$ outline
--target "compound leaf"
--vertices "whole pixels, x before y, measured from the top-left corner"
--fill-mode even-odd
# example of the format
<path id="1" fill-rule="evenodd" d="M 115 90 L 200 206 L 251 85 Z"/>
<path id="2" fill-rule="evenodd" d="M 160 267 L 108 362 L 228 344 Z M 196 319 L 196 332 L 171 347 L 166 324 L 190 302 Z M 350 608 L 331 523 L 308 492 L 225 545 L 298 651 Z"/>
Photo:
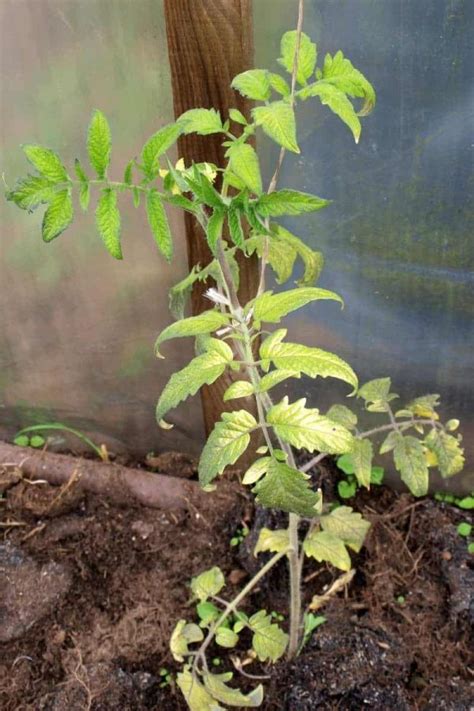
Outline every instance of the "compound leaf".
<path id="1" fill-rule="evenodd" d="M 104 179 L 110 161 L 111 143 L 111 131 L 107 119 L 100 110 L 96 110 L 93 115 L 88 129 L 87 146 L 88 154 L 91 165 L 95 170 L 99 179 Z"/>
<path id="2" fill-rule="evenodd" d="M 288 150 L 296 153 L 300 153 L 296 138 L 296 127 L 294 111 L 292 106 L 285 101 L 277 101 L 264 106 L 256 107 L 252 109 L 252 114 L 257 126 L 261 126 L 264 132 L 277 143 Z"/>
<path id="3" fill-rule="evenodd" d="M 49 205 L 44 215 L 42 225 L 42 237 L 45 242 L 49 242 L 62 233 L 73 220 L 73 206 L 69 189 L 58 191 L 51 199 Z"/>
<path id="4" fill-rule="evenodd" d="M 286 442 L 298 448 L 305 448 L 311 451 L 317 450 L 322 452 L 340 454 L 351 451 L 353 443 L 353 438 L 350 432 L 325 416 L 320 415 L 318 409 L 309 409 L 305 407 L 307 399 L 303 398 L 293 403 L 289 404 L 287 396 L 281 402 L 271 408 L 267 415 L 267 423 L 272 425 L 277 435 Z"/>
<path id="5" fill-rule="evenodd" d="M 98 202 L 96 210 L 96 224 L 100 235 L 104 244 L 111 255 L 117 259 L 122 259 L 122 254 L 120 240 L 120 214 L 117 205 L 117 195 L 115 191 L 109 188 L 103 190 Z"/>
<path id="6" fill-rule="evenodd" d="M 208 486 L 217 475 L 222 473 L 227 465 L 234 464 L 247 448 L 250 441 L 250 432 L 258 426 L 254 417 L 244 410 L 222 414 L 222 420 L 216 423 L 203 449 L 198 469 L 201 486 Z"/>
<path id="7" fill-rule="evenodd" d="M 172 237 L 165 209 L 161 198 L 159 194 L 155 189 L 151 189 L 148 193 L 146 207 L 148 221 L 158 248 L 168 262 L 172 260 L 173 248 Z"/>

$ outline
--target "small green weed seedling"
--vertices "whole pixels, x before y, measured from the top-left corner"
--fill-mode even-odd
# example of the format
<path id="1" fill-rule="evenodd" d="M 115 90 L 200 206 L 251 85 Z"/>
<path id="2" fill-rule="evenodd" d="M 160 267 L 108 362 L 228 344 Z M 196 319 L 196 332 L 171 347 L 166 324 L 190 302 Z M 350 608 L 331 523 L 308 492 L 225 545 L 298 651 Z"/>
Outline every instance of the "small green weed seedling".
<path id="1" fill-rule="evenodd" d="M 105 461 L 108 461 L 108 455 L 104 445 L 98 446 L 82 432 L 69 426 L 59 422 L 49 422 L 47 423 L 34 425 L 23 428 L 17 432 L 13 440 L 14 444 L 21 446 L 30 446 L 36 448 L 42 448 L 46 443 L 46 439 L 42 436 L 37 434 L 29 435 L 32 433 L 50 431 L 62 431 L 72 434 L 90 447 L 98 457 Z"/>
<path id="2" fill-rule="evenodd" d="M 337 458 L 337 466 L 346 476 L 337 483 L 338 494 L 341 499 L 348 499 L 353 497 L 359 487 L 359 483 L 356 474 L 356 466 L 351 454 L 345 454 Z M 377 466 L 371 466 L 370 473 L 370 485 L 382 485 L 385 473 L 383 467 Z"/>
<path id="3" fill-rule="evenodd" d="M 468 522 L 462 522 L 458 524 L 457 529 L 458 534 L 463 537 L 467 538 L 471 536 L 472 529 L 472 525 Z"/>
<path id="4" fill-rule="evenodd" d="M 230 541 L 230 546 L 235 547 L 241 544 L 247 536 L 249 532 L 249 527 L 245 524 L 238 528 L 235 534 Z"/>
<path id="5" fill-rule="evenodd" d="M 217 478 L 248 449 L 253 431 L 261 431 L 265 445 L 242 479 L 260 505 L 288 513 L 288 527 L 275 530 L 262 528 L 254 553 L 272 554 L 234 598 L 221 597 L 227 581 L 218 566 L 194 576 L 190 587 L 197 604 L 197 622 L 179 620 L 170 639 L 174 659 L 184 665 L 176 680 L 191 711 L 210 711 L 229 707 L 256 707 L 262 703 L 263 685 L 246 694 L 230 684 L 232 673 L 215 673 L 206 661 L 209 651 L 215 659 L 215 647 L 251 649 L 252 656 L 265 665 L 296 655 L 305 639 L 321 620 L 303 615 L 301 590 L 303 561 L 312 559 L 344 571 L 324 595 L 313 597 L 313 611 L 353 577 L 350 553 L 360 551 L 370 524 L 349 506 L 331 507 L 311 485 L 307 471 L 327 455 L 350 455 L 356 483 L 368 488 L 373 477 L 373 435 L 385 434 L 379 453 L 392 455 L 396 470 L 415 497 L 428 494 L 429 467 L 436 466 L 445 479 L 461 471 L 464 461 L 456 421 L 439 422 L 437 394 L 417 397 L 400 407 L 388 377 L 379 377 L 360 386 L 352 366 L 331 352 L 287 340 L 287 328 L 267 329 L 306 304 L 343 303 L 340 295 L 315 285 L 323 266 L 323 256 L 282 225 L 280 219 L 326 210 L 331 201 L 293 188 L 277 188 L 280 169 L 286 153 L 299 154 L 295 111 L 300 102 L 313 102 L 317 111 L 322 104 L 348 127 L 357 144 L 361 133 L 361 119 L 372 111 L 376 98 L 372 85 L 340 50 L 319 60 L 316 44 L 302 31 L 303 1 L 299 2 L 298 30 L 283 34 L 279 62 L 284 74 L 260 69 L 247 70 L 234 78 L 232 88 L 256 103 L 249 120 L 234 108 L 223 118 L 214 108 L 193 108 L 157 132 L 145 144 L 139 157 L 128 162 L 121 180 L 112 180 L 108 173 L 111 149 L 111 130 L 103 113 L 94 112 L 87 136 L 88 157 L 95 177 L 76 159 L 72 176 L 56 152 L 36 144 L 22 147 L 34 171 L 19 181 L 7 195 L 18 207 L 30 211 L 46 203 L 42 226 L 43 241 L 51 242 L 69 226 L 74 216 L 73 194 L 78 193 L 80 206 L 87 212 L 92 194 L 98 191 L 95 219 L 99 234 L 111 256 L 122 260 L 120 203 L 129 194 L 137 210 L 144 202 L 148 221 L 159 251 L 168 261 L 172 255 L 172 239 L 164 204 L 184 209 L 197 220 L 214 258 L 207 266 L 194 266 L 188 276 L 170 290 L 171 311 L 178 320 L 165 328 L 156 340 L 156 355 L 161 358 L 163 346 L 172 338 L 195 337 L 197 354 L 188 365 L 171 376 L 157 403 L 157 421 L 166 428 L 165 416 L 173 408 L 230 369 L 240 376 L 227 390 L 223 399 L 237 401 L 236 410 L 224 413 L 207 440 L 199 464 L 199 479 L 204 490 L 213 491 Z M 334 404 L 326 413 L 307 405 L 306 400 L 274 399 L 273 389 L 283 381 L 300 377 L 337 379 L 345 383 L 369 412 L 386 420 L 364 432 L 358 427 L 358 415 L 346 405 Z M 288 630 L 264 608 L 249 614 L 241 610 L 242 603 L 272 568 L 285 559 L 290 571 L 289 620 Z M 221 134 L 226 154 L 225 165 L 171 163 L 166 154 L 181 134 Z M 257 294 L 246 304 L 238 299 L 239 271 L 236 254 L 260 257 L 260 280 Z M 260 131 L 280 147 L 278 167 L 265 190 L 257 153 L 250 140 Z M 213 280 L 207 294 L 211 309 L 199 315 L 184 318 L 185 303 L 194 283 Z M 266 287 L 268 266 L 280 286 L 290 279 L 296 260 L 302 261 L 303 273 L 295 285 L 277 292 Z M 306 450 L 315 456 L 304 467 L 297 466 L 294 450 Z M 256 417 L 245 406 L 248 397 L 255 399 Z"/>
<path id="6" fill-rule="evenodd" d="M 474 492 L 471 492 L 470 495 L 463 497 L 457 497 L 453 494 L 441 492 L 437 492 L 434 496 L 435 500 L 443 503 L 447 503 L 462 509 L 465 510 L 474 510 Z"/>

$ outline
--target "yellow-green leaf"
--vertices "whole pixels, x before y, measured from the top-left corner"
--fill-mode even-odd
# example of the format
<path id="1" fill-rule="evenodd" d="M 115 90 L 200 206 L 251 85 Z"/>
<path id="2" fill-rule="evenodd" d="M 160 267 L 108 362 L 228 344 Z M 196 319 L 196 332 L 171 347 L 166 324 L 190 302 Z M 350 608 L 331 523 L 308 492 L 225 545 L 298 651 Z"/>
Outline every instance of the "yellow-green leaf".
<path id="1" fill-rule="evenodd" d="M 320 521 L 322 528 L 340 539 L 355 552 L 359 552 L 364 542 L 366 536 L 370 527 L 370 523 L 364 519 L 360 513 L 354 512 L 352 508 L 345 506 L 339 506 L 329 514 L 321 517 Z"/>
<path id="2" fill-rule="evenodd" d="M 187 668 L 184 671 L 177 674 L 177 684 L 181 691 L 185 699 L 190 711 L 226 711 L 218 703 L 209 692 L 201 683 L 198 678 L 191 673 Z"/>
<path id="3" fill-rule="evenodd" d="M 283 462 L 272 459 L 268 465 L 267 472 L 264 478 L 259 480 L 252 491 L 256 494 L 258 503 L 268 508 L 277 508 L 290 513 L 295 513 L 310 518 L 320 513 L 322 501 L 320 493 L 312 490 L 310 485 L 309 476 Z"/>
<path id="4" fill-rule="evenodd" d="M 412 436 L 400 436 L 394 448 L 394 460 L 397 471 L 399 471 L 402 479 L 414 496 L 425 496 L 428 492 L 429 473 L 424 451 L 423 446 L 419 440 Z"/>
<path id="5" fill-rule="evenodd" d="M 328 562 L 340 569 L 346 571 L 350 570 L 351 566 L 351 560 L 344 543 L 340 538 L 327 531 L 312 531 L 306 538 L 303 544 L 303 548 L 306 555 L 314 558 L 319 562 Z"/>
<path id="6" fill-rule="evenodd" d="M 288 635 L 276 624 L 272 624 L 272 620 L 271 616 L 267 614 L 265 610 L 261 610 L 251 616 L 248 622 L 254 633 L 252 641 L 253 648 L 256 653 L 259 660 L 263 662 L 268 660 L 275 662 L 282 657 L 285 652 L 288 642 Z"/>
<path id="7" fill-rule="evenodd" d="M 221 421 L 217 422 L 206 443 L 202 452 L 198 470 L 201 486 L 207 486 L 219 474 L 223 472 L 226 466 L 234 464 L 247 448 L 250 441 L 250 432 L 257 428 L 257 422 L 251 414 L 244 410 L 240 410 L 229 413 L 223 413 Z"/>
<path id="8" fill-rule="evenodd" d="M 122 254 L 120 240 L 120 224 L 121 226 L 120 214 L 117 205 L 117 193 L 113 190 L 109 188 L 103 190 L 96 209 L 96 224 L 100 235 L 104 244 L 111 255 L 117 259 L 122 259 Z"/>
<path id="9" fill-rule="evenodd" d="M 293 107 L 288 103 L 284 101 L 277 101 L 266 105 L 253 108 L 252 113 L 255 122 L 257 126 L 261 126 L 264 132 L 277 143 L 288 150 L 296 153 L 300 153 L 296 138 L 296 125 Z"/>
<path id="10" fill-rule="evenodd" d="M 425 439 L 425 443 L 429 450 L 436 455 L 438 465 L 441 475 L 445 478 L 450 477 L 462 471 L 465 462 L 463 450 L 457 438 L 444 432 L 433 429 Z"/>
<path id="11" fill-rule="evenodd" d="M 226 673 L 217 675 L 206 672 L 203 676 L 204 683 L 207 689 L 214 699 L 229 706 L 244 708 L 255 708 L 261 705 L 263 698 L 263 689 L 262 685 L 258 685 L 255 689 L 247 694 L 243 694 L 240 690 L 227 686 L 227 682 L 233 678 L 231 671 Z"/>
<path id="12" fill-rule="evenodd" d="M 208 310 L 197 316 L 193 316 L 176 322 L 171 324 L 162 331 L 155 342 L 155 353 L 159 356 L 159 348 L 162 343 L 173 338 L 181 337 L 194 336 L 211 333 L 223 326 L 228 324 L 229 318 L 227 315 L 223 314 L 216 310 Z"/>
<path id="13" fill-rule="evenodd" d="M 158 248 L 168 262 L 172 260 L 173 246 L 171 233 L 166 213 L 159 193 L 154 188 L 148 192 L 147 199 L 147 206 L 146 206 L 148 221 Z"/>
<path id="14" fill-rule="evenodd" d="M 30 162 L 45 178 L 53 183 L 59 183 L 68 181 L 68 176 L 66 170 L 57 154 L 50 149 L 37 145 L 23 145 L 23 151 Z"/>
<path id="15" fill-rule="evenodd" d="M 301 31 L 299 39 L 298 61 L 296 78 L 298 83 L 304 85 L 314 72 L 317 59 L 317 47 L 305 33 Z M 281 56 L 277 61 L 292 75 L 295 61 L 295 56 L 298 45 L 298 32 L 294 30 L 285 33 L 281 40 Z"/>
<path id="16" fill-rule="evenodd" d="M 218 594 L 225 585 L 225 581 L 224 576 L 219 567 L 216 566 L 200 574 L 192 579 L 191 584 L 191 588 L 193 595 L 201 601 L 205 601 L 207 598 Z"/>
<path id="17" fill-rule="evenodd" d="M 45 242 L 49 242 L 53 239 L 61 234 L 68 226 L 72 222 L 73 216 L 73 207 L 70 192 L 68 189 L 55 193 L 51 199 L 43 218 L 42 229 L 42 237 Z"/>
<path id="18" fill-rule="evenodd" d="M 288 529 L 271 530 L 267 528 L 262 528 L 259 534 L 258 540 L 254 550 L 254 555 L 256 556 L 261 552 L 265 552 L 269 551 L 274 553 L 285 552 L 289 547 L 289 534 Z"/>
<path id="19" fill-rule="evenodd" d="M 372 443 L 367 439 L 359 439 L 355 438 L 353 443 L 353 447 L 351 451 L 351 457 L 353 462 L 355 475 L 360 485 L 370 489 L 371 470 L 372 468 L 373 450 Z"/>
<path id="20" fill-rule="evenodd" d="M 229 165 L 230 169 L 243 183 L 252 193 L 259 194 L 262 192 L 262 184 L 260 170 L 259 160 L 256 152 L 250 144 L 244 143 L 235 143 L 228 149 Z"/>
<path id="21" fill-rule="evenodd" d="M 204 637 L 202 629 L 197 625 L 192 623 L 188 624 L 185 620 L 179 620 L 174 629 L 170 641 L 170 649 L 175 660 L 179 662 L 183 662 L 185 656 L 189 653 L 188 644 L 202 641 Z"/>
<path id="22" fill-rule="evenodd" d="M 268 70 L 258 69 L 251 69 L 237 75 L 233 80 L 231 86 L 244 96 L 253 100 L 264 101 L 268 100 L 271 93 Z"/>
<path id="23" fill-rule="evenodd" d="M 93 115 L 88 131 L 87 146 L 90 163 L 95 170 L 99 179 L 104 179 L 110 160 L 111 144 L 111 131 L 107 119 L 101 111 L 96 110 Z"/>

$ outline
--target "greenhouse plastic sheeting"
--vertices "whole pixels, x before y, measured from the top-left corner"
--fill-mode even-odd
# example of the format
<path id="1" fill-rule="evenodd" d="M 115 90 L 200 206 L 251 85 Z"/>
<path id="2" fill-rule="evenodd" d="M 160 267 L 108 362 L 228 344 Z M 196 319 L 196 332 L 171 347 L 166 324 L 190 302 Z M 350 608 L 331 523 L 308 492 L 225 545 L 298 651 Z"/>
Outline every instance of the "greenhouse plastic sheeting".
<path id="1" fill-rule="evenodd" d="M 374 83 L 379 99 L 374 113 L 363 121 L 362 138 L 356 147 L 349 131 L 326 108 L 309 101 L 299 112 L 300 156 L 287 156 L 279 183 L 335 200 L 329 208 L 313 216 L 286 221 L 286 226 L 325 254 L 326 264 L 320 284 L 339 292 L 347 302 L 344 311 L 326 303 L 309 306 L 289 322 L 291 337 L 335 351 L 352 363 L 362 380 L 391 374 L 395 391 L 403 398 L 428 392 L 441 392 L 444 417 L 460 417 L 471 463 L 462 478 L 466 488 L 472 465 L 473 416 L 472 329 L 472 166 L 473 119 L 472 88 L 474 2 L 463 0 L 305 0 L 305 30 L 318 42 L 320 56 L 340 48 Z M 191 346 L 167 344 L 165 362 L 153 359 L 153 337 L 169 320 L 166 289 L 185 273 L 182 222 L 173 214 L 173 227 L 178 235 L 176 257 L 171 268 L 157 256 L 142 211 L 126 210 L 123 229 L 124 263 L 113 262 L 96 237 L 91 214 L 81 218 L 52 246 L 41 244 L 38 215 L 30 216 L 1 201 L 0 278 L 2 326 L 0 330 L 0 426 L 5 437 L 20 426 L 55 417 L 133 452 L 174 448 L 197 453 L 203 438 L 199 400 L 191 400 L 173 414 L 174 430 L 159 432 L 153 413 L 156 397 L 172 370 L 184 366 Z M 10 180 L 26 171 L 18 145 L 25 141 L 46 143 L 68 158 L 84 157 L 84 132 L 92 109 L 99 105 L 110 120 L 114 138 L 113 165 L 118 172 L 150 134 L 173 117 L 162 4 L 154 0 L 50 0 L 2 0 L 3 168 Z M 275 67 L 281 33 L 295 25 L 297 2 L 290 0 L 254 0 L 256 65 Z M 331 381 L 301 381 L 289 385 L 289 393 L 324 409 L 334 398 L 342 402 L 348 391 Z M 267 178 L 275 165 L 276 153 L 264 138 L 258 141 Z"/>

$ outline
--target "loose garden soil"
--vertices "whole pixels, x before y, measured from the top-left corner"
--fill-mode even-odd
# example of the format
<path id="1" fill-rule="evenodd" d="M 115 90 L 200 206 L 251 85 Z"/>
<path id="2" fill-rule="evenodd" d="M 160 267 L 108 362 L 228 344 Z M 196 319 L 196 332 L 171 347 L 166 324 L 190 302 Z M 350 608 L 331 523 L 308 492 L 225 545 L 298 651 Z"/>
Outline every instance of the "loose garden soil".
<path id="1" fill-rule="evenodd" d="M 229 599 L 264 560 L 253 558 L 251 550 L 260 526 L 278 524 L 280 515 L 254 508 L 246 493 L 232 480 L 220 482 L 207 507 L 165 512 L 137 506 L 118 507 L 96 496 L 28 481 L 10 472 L 2 477 L 4 492 L 0 510 L 2 542 L 0 546 L 0 708 L 5 711 L 109 711 L 180 710 L 187 708 L 173 682 L 163 687 L 162 667 L 174 673 L 177 668 L 168 650 L 169 635 L 177 619 L 192 617 L 188 579 L 205 569 L 219 564 L 230 580 L 225 592 Z M 418 500 L 380 486 L 346 503 L 360 511 L 373 523 L 364 550 L 353 559 L 357 572 L 348 589 L 333 597 L 323 610 L 326 619 L 296 660 L 268 668 L 255 662 L 244 668 L 248 674 L 268 676 L 263 711 L 309 711 L 313 709 L 471 711 L 474 707 L 472 629 L 474 618 L 474 557 L 468 555 L 466 540 L 457 534 L 456 525 L 470 514 L 430 499 Z M 262 606 L 286 615 L 288 578 L 285 563 L 281 563 L 246 602 L 248 611 Z M 306 603 L 339 576 L 334 569 L 308 561 L 304 571 Z M 239 547 L 232 548 L 228 541 L 245 522 L 252 531 Z M 222 658 L 218 671 L 231 666 L 228 651 L 215 647 L 210 656 Z M 324 488 L 332 490 L 336 471 L 330 467 L 322 472 Z M 230 655 L 245 659 L 248 640 L 243 636 L 241 647 Z M 245 689 L 257 683 L 234 672 Z M 170 458 L 169 475 L 180 474 Z"/>

